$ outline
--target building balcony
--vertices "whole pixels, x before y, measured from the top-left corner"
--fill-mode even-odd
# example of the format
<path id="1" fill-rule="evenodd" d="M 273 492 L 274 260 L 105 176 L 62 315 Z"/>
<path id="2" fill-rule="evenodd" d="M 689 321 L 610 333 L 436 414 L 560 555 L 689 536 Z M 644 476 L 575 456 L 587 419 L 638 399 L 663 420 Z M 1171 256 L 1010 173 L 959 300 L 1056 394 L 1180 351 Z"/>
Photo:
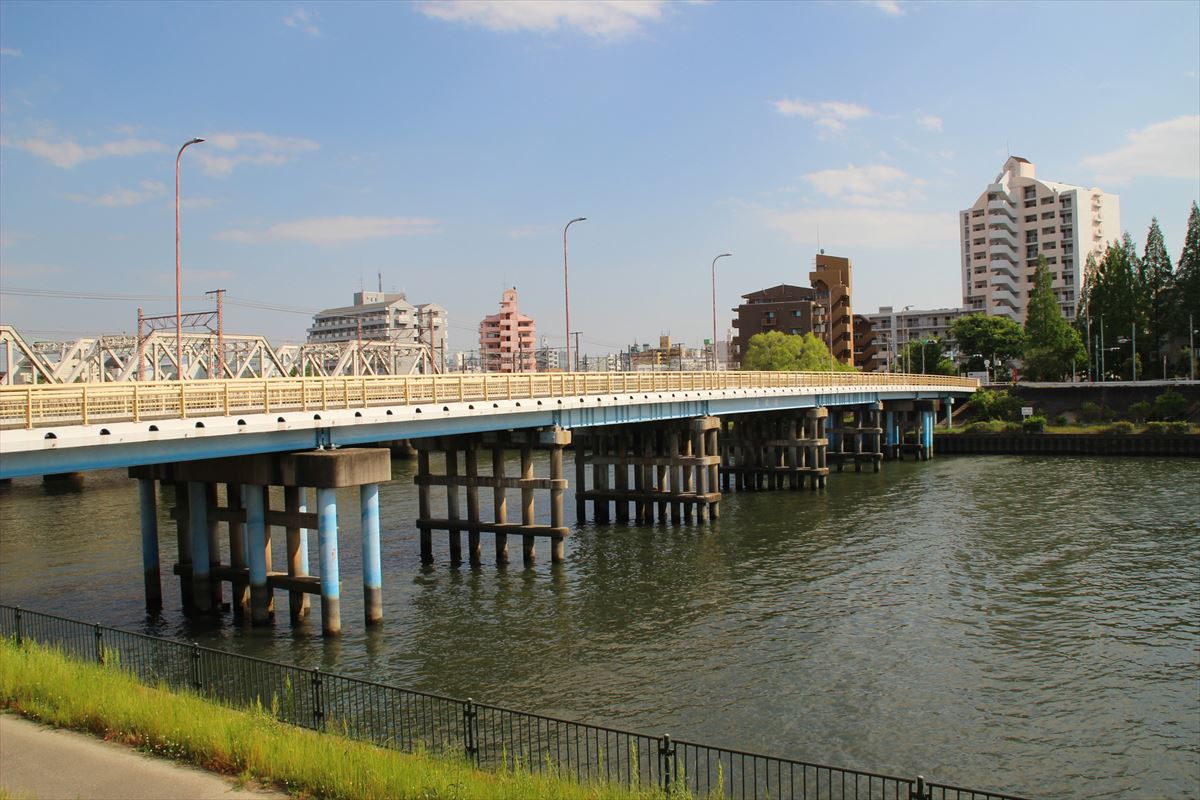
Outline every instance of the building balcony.
<path id="1" fill-rule="evenodd" d="M 989 257 L 989 262 L 994 266 L 996 262 L 1007 262 L 1013 264 L 1017 264 L 1018 258 L 1016 249 L 1007 245 L 993 245 L 988 249 Z"/>
<path id="2" fill-rule="evenodd" d="M 996 217 L 1006 217 L 1015 222 L 1016 220 L 1016 211 L 1010 202 L 1006 200 L 992 200 L 987 203 L 987 210 L 989 219 Z"/>
<path id="3" fill-rule="evenodd" d="M 1000 292 L 1007 292 L 1015 296 L 1020 292 L 1017 283 L 1013 278 L 1002 275 L 993 275 L 990 280 L 993 296 Z"/>

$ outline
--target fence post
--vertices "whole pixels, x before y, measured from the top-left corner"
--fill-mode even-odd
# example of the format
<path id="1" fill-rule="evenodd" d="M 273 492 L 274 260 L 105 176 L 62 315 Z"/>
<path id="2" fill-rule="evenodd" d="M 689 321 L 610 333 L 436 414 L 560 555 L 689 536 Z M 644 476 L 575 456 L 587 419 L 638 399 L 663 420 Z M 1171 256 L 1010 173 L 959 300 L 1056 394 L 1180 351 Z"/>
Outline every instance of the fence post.
<path id="1" fill-rule="evenodd" d="M 659 743 L 660 778 L 662 787 L 665 792 L 669 793 L 671 789 L 672 779 L 672 771 L 675 753 L 675 747 L 669 734 L 664 734 Z"/>
<path id="2" fill-rule="evenodd" d="M 15 609 L 15 631 L 16 643 L 19 648 L 22 644 L 22 609 L 18 605 Z"/>
<path id="3" fill-rule="evenodd" d="M 915 784 L 910 791 L 910 800 L 932 800 L 932 791 L 926 787 L 924 776 L 918 775 L 916 778 Z"/>
<path id="4" fill-rule="evenodd" d="M 311 673 L 312 677 L 313 704 L 313 713 L 314 729 L 319 730 L 324 730 L 325 726 L 325 714 L 323 706 L 323 691 L 322 693 L 323 680 L 319 668 L 314 668 Z"/>
<path id="5" fill-rule="evenodd" d="M 479 757 L 479 751 L 477 739 L 477 712 L 472 698 L 467 698 L 463 710 L 464 741 L 466 754 L 469 760 L 478 765 Z"/>
<path id="6" fill-rule="evenodd" d="M 199 644 L 194 642 L 192 646 L 191 663 L 191 669 L 192 687 L 198 694 L 201 690 L 202 686 L 200 678 L 200 662 L 201 656 Z"/>
<path id="7" fill-rule="evenodd" d="M 103 665 L 104 661 L 102 639 L 102 627 L 98 624 L 94 624 L 95 650 L 97 664 Z"/>

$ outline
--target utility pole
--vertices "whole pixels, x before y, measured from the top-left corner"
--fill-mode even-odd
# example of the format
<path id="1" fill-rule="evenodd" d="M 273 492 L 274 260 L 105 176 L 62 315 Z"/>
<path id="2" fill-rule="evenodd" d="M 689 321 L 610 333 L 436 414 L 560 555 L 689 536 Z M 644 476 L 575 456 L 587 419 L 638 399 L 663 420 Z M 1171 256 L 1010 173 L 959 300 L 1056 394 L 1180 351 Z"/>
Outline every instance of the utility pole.
<path id="1" fill-rule="evenodd" d="M 217 352 L 215 361 L 216 377 L 223 378 L 225 374 L 225 357 L 223 345 L 223 296 L 227 289 L 217 289 L 219 290 L 206 291 L 206 295 L 215 295 L 216 299 L 217 327 Z"/>
<path id="2" fill-rule="evenodd" d="M 575 336 L 575 347 L 573 371 L 578 371 L 579 367 L 579 337 L 582 331 L 574 331 L 569 334 Z M 569 354 L 567 358 L 571 358 Z"/>

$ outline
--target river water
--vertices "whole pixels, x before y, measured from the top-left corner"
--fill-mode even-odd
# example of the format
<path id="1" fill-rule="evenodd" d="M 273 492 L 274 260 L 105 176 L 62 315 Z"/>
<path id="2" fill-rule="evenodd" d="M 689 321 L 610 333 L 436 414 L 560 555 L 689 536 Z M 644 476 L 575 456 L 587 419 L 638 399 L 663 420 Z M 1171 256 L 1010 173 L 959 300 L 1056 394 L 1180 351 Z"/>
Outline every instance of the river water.
<path id="1" fill-rule="evenodd" d="M 550 566 L 544 546 L 536 569 L 521 569 L 519 539 L 513 541 L 514 565 L 451 568 L 435 535 L 435 566 L 419 564 L 413 463 L 396 461 L 393 482 L 382 487 L 385 626 L 368 632 L 362 624 L 356 492 L 340 493 L 343 638 L 326 642 L 317 615 L 295 631 L 287 622 L 287 593 L 279 593 L 275 626 L 256 629 L 226 620 L 205 630 L 183 619 L 168 559 L 174 558 L 169 489 L 160 494 L 166 608 L 160 618 L 146 619 L 142 596 L 136 484 L 119 472 L 89 473 L 81 490 L 22 479 L 0 489 L 0 602 L 188 640 L 264 657 L 557 716 L 812 761 L 1044 797 L 1200 797 L 1200 460 L 962 456 L 886 465 L 880 474 L 832 474 L 827 491 L 728 494 L 717 523 L 691 526 L 579 525 L 566 543 L 566 564 Z"/>

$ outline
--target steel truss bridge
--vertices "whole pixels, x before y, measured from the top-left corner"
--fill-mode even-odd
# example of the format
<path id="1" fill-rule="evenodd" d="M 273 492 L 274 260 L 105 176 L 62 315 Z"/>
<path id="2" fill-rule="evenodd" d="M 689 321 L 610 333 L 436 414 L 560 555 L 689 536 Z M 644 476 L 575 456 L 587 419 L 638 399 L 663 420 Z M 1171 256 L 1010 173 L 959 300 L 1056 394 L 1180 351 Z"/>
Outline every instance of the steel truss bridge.
<path id="1" fill-rule="evenodd" d="M 175 331 L 155 330 L 143 336 L 120 335 L 87 337 L 69 341 L 26 341 L 12 326 L 2 325 L 0 331 L 0 386 L 178 380 L 181 374 L 185 381 L 212 379 L 263 379 L 305 376 L 316 377 L 430 374 L 438 371 L 428 344 L 369 340 L 310 344 L 291 344 L 274 347 L 262 336 L 185 332 L 182 337 L 183 370 L 177 362 Z"/>

